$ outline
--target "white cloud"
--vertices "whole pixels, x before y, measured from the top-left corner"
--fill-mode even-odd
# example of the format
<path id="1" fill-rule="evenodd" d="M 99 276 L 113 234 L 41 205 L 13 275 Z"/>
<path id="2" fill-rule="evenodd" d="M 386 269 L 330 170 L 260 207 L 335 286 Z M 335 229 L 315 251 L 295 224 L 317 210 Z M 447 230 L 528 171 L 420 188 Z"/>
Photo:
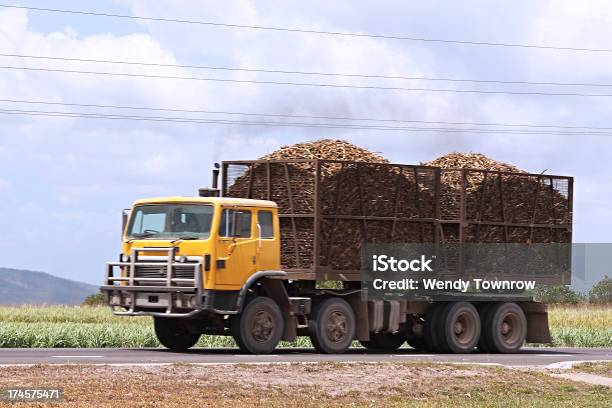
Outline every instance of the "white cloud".
<path id="1" fill-rule="evenodd" d="M 143 164 L 146 170 L 153 176 L 160 173 L 166 173 L 169 169 L 169 159 L 166 155 L 158 154 L 146 160 Z"/>

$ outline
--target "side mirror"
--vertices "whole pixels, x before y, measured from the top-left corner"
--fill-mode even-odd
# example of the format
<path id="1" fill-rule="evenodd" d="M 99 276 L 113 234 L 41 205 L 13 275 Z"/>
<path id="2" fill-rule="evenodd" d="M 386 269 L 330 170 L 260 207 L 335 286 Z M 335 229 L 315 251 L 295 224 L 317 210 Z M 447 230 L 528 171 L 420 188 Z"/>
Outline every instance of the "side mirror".
<path id="1" fill-rule="evenodd" d="M 123 209 L 122 212 L 122 236 L 125 232 L 126 227 L 130 212 L 130 209 Z"/>

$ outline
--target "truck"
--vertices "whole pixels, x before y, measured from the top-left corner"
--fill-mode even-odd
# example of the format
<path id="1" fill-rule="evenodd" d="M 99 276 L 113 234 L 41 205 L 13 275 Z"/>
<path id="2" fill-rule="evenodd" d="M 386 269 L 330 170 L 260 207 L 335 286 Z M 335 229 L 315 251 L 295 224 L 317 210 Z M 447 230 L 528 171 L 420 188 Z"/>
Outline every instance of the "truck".
<path id="1" fill-rule="evenodd" d="M 524 343 L 550 343 L 547 307 L 522 292 L 501 297 L 460 294 L 451 299 L 395 300 L 367 299 L 362 286 L 360 253 L 367 243 L 571 242 L 573 178 L 564 176 L 469 169 L 444 169 L 430 166 L 314 159 L 278 160 L 226 161 L 214 166 L 211 188 L 201 188 L 197 197 L 166 197 L 137 200 L 123 215 L 122 251 L 117 261 L 107 263 L 102 291 L 115 316 L 153 316 L 155 334 L 162 345 L 173 350 L 185 350 L 195 345 L 201 335 L 232 335 L 242 352 L 257 354 L 273 353 L 280 340 L 293 341 L 299 336 L 308 336 L 318 353 L 343 353 L 357 340 L 365 349 L 390 352 L 406 344 L 419 350 L 450 353 L 488 352 L 493 353 L 516 353 Z M 558 283 L 567 283 L 567 274 Z"/>

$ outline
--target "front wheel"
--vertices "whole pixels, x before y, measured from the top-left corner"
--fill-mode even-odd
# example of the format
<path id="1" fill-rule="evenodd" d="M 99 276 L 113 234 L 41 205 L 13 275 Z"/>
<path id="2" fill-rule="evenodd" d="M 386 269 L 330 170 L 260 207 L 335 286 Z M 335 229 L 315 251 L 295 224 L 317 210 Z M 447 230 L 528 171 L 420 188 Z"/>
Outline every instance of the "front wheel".
<path id="1" fill-rule="evenodd" d="M 239 315 L 233 316 L 230 322 L 230 331 L 242 352 L 253 354 L 268 354 L 274 351 L 278 344 L 282 336 L 284 325 L 282 313 L 278 305 L 269 297 L 260 296 L 253 299 L 247 303 L 243 310 Z"/>
<path id="2" fill-rule="evenodd" d="M 338 298 L 329 298 L 316 305 L 313 311 L 313 320 L 309 320 L 310 339 L 316 350 L 321 353 L 332 354 L 344 353 L 350 346 L 355 335 L 356 321 L 354 313 L 351 307 L 345 300 Z"/>
<path id="3" fill-rule="evenodd" d="M 156 317 L 154 319 L 154 327 L 156 335 L 160 343 L 167 348 L 176 351 L 183 351 L 188 349 L 196 344 L 200 337 L 199 333 L 189 332 L 187 324 L 183 319 L 178 318 Z"/>

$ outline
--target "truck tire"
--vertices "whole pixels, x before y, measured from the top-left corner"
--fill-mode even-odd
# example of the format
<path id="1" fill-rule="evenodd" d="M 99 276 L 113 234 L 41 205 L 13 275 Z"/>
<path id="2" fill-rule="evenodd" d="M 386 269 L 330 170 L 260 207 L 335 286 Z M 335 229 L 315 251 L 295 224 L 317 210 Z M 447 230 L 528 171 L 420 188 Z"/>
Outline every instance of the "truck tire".
<path id="1" fill-rule="evenodd" d="M 396 350 L 401 347 L 404 342 L 405 342 L 406 338 L 402 333 L 396 333 L 394 334 L 386 332 L 379 333 L 370 333 L 370 341 L 360 341 L 361 345 L 369 350 L 378 351 L 392 351 Z"/>
<path id="2" fill-rule="evenodd" d="M 426 347 L 426 350 L 433 352 L 441 352 L 440 337 L 438 330 L 440 313 L 445 305 L 445 303 L 435 303 L 430 307 L 425 316 L 424 333 L 424 338 Z"/>
<path id="3" fill-rule="evenodd" d="M 200 334 L 190 332 L 185 321 L 178 318 L 156 317 L 154 319 L 154 326 L 156 337 L 163 346 L 171 350 L 178 351 L 183 351 L 188 349 L 196 344 L 200 337 Z"/>
<path id="4" fill-rule="evenodd" d="M 494 353 L 515 353 L 520 350 L 526 338 L 527 326 L 526 319 L 523 311 L 516 303 L 510 302 L 500 303 L 492 304 L 486 315 L 483 330 L 484 342 L 485 348 Z"/>
<path id="5" fill-rule="evenodd" d="M 274 351 L 282 336 L 284 328 L 284 322 L 281 310 L 277 304 L 269 297 L 260 296 L 254 298 L 247 303 L 240 314 L 233 316 L 230 321 L 230 331 L 237 344 L 242 352 L 252 354 L 268 354 Z"/>
<path id="6" fill-rule="evenodd" d="M 317 304 L 313 310 L 312 318 L 309 322 L 310 339 L 314 347 L 319 353 L 332 354 L 344 353 L 350 346 L 355 336 L 356 325 L 356 321 L 354 313 L 350 305 L 344 300 L 340 298 L 329 298 Z"/>
<path id="7" fill-rule="evenodd" d="M 438 344 L 442 352 L 459 354 L 472 352 L 476 346 L 480 338 L 481 330 L 481 321 L 477 310 L 470 302 L 450 302 L 443 307 L 439 312 L 438 323 Z"/>

